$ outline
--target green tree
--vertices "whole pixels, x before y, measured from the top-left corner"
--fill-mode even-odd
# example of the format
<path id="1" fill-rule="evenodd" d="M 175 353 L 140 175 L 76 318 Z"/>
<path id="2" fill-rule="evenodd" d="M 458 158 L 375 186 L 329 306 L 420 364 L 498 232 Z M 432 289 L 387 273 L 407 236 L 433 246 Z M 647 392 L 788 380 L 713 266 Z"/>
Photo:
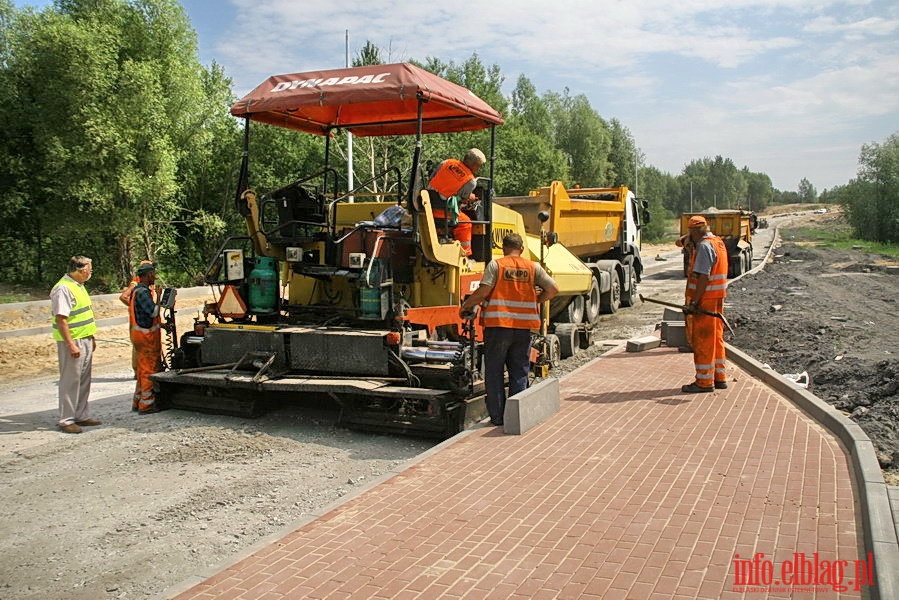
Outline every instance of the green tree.
<path id="1" fill-rule="evenodd" d="M 757 211 L 764 209 L 770 204 L 774 194 L 774 189 L 769 176 L 763 173 L 754 173 L 749 171 L 748 167 L 744 167 L 741 172 L 744 179 L 747 183 L 746 200 L 744 206 L 745 209 Z"/>
<path id="2" fill-rule="evenodd" d="M 849 220 L 857 238 L 887 243 L 899 242 L 899 131 L 888 137 L 882 144 L 872 143 L 861 148 L 857 178 L 850 182 L 839 192 Z"/>
<path id="3" fill-rule="evenodd" d="M 608 184 L 609 162 L 609 155 L 611 148 L 611 136 L 606 123 L 591 106 L 586 96 L 582 94 L 572 97 L 566 87 L 562 94 L 548 93 L 543 96 L 552 117 L 556 146 L 568 155 L 572 182 L 587 187 L 599 187 Z"/>
<path id="4" fill-rule="evenodd" d="M 134 262 L 145 257 L 161 260 L 163 275 L 167 275 L 166 258 L 181 254 L 175 223 L 183 220 L 180 173 L 187 156 L 204 151 L 205 138 L 196 131 L 197 124 L 208 124 L 210 102 L 220 98 L 227 83 L 220 76 L 212 78 L 219 86 L 211 92 L 203 87 L 211 81 L 197 59 L 196 37 L 180 4 L 172 0 L 67 0 L 37 13 L 28 10 L 15 16 L 5 34 L 10 46 L 2 75 L 7 92 L 2 98 L 5 140 L 3 147 L 12 165 L 10 186 L 28 230 L 19 232 L 22 238 L 32 238 L 31 279 L 51 281 L 69 254 L 91 250 L 98 256 L 96 275 L 114 288 L 129 277 Z M 227 119 L 226 106 L 215 112 Z M 43 263 L 53 262 L 51 271 Z"/>
<path id="5" fill-rule="evenodd" d="M 811 203 L 817 201 L 817 192 L 814 186 L 806 178 L 802 178 L 799 183 L 798 190 L 799 201 L 802 203 Z"/>
<path id="6" fill-rule="evenodd" d="M 609 166 L 605 181 L 612 186 L 626 185 L 633 188 L 636 182 L 634 178 L 637 173 L 639 154 L 636 144 L 630 130 L 619 121 L 613 118 L 609 121 L 610 147 L 608 158 Z"/>
<path id="7" fill-rule="evenodd" d="M 548 185 L 553 180 L 568 181 L 568 167 L 565 154 L 554 145 L 552 135 L 552 121 L 548 109 L 529 79 L 521 75 L 511 95 L 512 99 L 508 121 L 498 132 L 496 176 L 496 190 L 503 195 L 523 195 L 536 188 Z"/>
<path id="8" fill-rule="evenodd" d="M 648 208 L 651 219 L 648 224 L 644 224 L 643 233 L 644 240 L 660 240 L 665 239 L 668 226 L 672 219 L 677 216 L 667 209 L 665 200 L 671 196 L 676 194 L 679 188 L 678 183 L 672 175 L 665 173 L 654 167 L 642 167 L 639 171 L 639 197 L 648 201 Z"/>

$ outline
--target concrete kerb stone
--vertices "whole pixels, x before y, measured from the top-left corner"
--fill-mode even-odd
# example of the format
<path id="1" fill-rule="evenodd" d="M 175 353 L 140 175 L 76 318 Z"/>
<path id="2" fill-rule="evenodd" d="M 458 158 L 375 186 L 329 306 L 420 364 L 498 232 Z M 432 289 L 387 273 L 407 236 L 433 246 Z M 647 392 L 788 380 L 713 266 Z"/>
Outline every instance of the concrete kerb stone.
<path id="1" fill-rule="evenodd" d="M 862 525 L 865 550 L 873 554 L 875 567 L 875 586 L 869 589 L 873 600 L 886 600 L 899 598 L 899 542 L 886 485 L 870 439 L 859 426 L 826 402 L 804 389 L 795 386 L 792 382 L 731 345 L 727 343 L 727 357 L 744 370 L 781 394 L 839 438 L 849 451 L 855 479 L 858 487 L 862 511 Z"/>
<path id="2" fill-rule="evenodd" d="M 550 377 L 537 383 L 507 399 L 503 419 L 503 430 L 505 434 L 520 435 L 538 425 L 560 410 L 560 387 L 558 378 Z"/>

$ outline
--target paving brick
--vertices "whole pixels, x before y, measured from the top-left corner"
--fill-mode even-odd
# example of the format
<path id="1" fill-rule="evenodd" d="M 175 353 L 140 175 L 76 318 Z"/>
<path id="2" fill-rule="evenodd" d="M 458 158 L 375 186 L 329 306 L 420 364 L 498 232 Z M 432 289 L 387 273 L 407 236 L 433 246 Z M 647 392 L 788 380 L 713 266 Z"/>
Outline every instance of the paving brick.
<path id="1" fill-rule="evenodd" d="M 797 551 L 853 561 L 860 557 L 859 514 L 854 498 L 850 461 L 839 440 L 780 395 L 734 366 L 733 385 L 726 392 L 685 398 L 678 386 L 692 372 L 692 356 L 665 347 L 638 353 L 615 352 L 560 381 L 560 410 L 523 436 L 501 436 L 492 429 L 474 430 L 394 477 L 353 498 L 268 547 L 176 597 L 180 600 L 243 598 L 252 589 L 261 597 L 489 598 L 671 598 L 682 599 L 743 597 L 733 590 L 734 556 L 749 557 L 764 551 L 766 560 L 787 560 Z M 861 594 L 850 590 L 839 597 L 858 598 Z"/>

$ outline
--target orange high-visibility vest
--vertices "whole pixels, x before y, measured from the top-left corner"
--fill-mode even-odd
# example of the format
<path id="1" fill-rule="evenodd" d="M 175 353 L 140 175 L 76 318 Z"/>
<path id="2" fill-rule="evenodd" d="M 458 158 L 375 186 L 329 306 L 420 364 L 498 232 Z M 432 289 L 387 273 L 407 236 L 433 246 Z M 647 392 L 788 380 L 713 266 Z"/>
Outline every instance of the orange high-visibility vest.
<path id="1" fill-rule="evenodd" d="M 728 264 L 728 258 L 726 246 L 721 238 L 715 235 L 701 239 L 700 243 L 708 242 L 712 244 L 717 256 L 716 261 L 709 275 L 709 280 L 703 295 L 703 299 L 722 298 L 726 296 Z M 694 265 L 696 258 L 698 252 L 694 251 L 691 259 L 687 287 L 687 293 L 691 298 L 697 288 L 698 280 L 698 276 L 693 270 Z"/>
<path id="2" fill-rule="evenodd" d="M 491 293 L 483 315 L 485 327 L 497 327 L 534 330 L 541 328 L 535 287 L 535 266 L 532 261 L 516 256 L 506 256 L 496 260 L 499 267 L 497 281 Z"/>
<path id="3" fill-rule="evenodd" d="M 443 162 L 438 170 L 431 179 L 429 183 L 429 188 L 435 190 L 445 199 L 447 199 L 457 194 L 463 185 L 476 178 L 473 172 L 462 162 L 457 159 L 448 159 Z"/>
<path id="4" fill-rule="evenodd" d="M 141 327 L 137 322 L 134 304 L 136 287 L 132 291 L 129 306 L 130 338 L 133 343 L 145 343 L 154 341 L 160 339 L 161 335 L 160 331 L 161 323 L 161 318 L 158 314 L 154 319 L 150 328 Z M 143 286 L 149 288 L 150 286 Z M 152 289 L 150 291 L 152 296 Z"/>

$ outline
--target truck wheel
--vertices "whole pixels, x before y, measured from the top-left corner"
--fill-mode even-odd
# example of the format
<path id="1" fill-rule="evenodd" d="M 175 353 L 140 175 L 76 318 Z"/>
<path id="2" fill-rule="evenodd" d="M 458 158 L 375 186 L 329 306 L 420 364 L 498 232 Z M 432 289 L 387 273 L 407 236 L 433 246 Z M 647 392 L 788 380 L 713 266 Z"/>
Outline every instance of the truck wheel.
<path id="1" fill-rule="evenodd" d="M 591 328 L 586 328 L 578 333 L 579 348 L 583 350 L 589 348 L 593 346 L 595 341 L 594 338 L 594 330 Z"/>
<path id="2" fill-rule="evenodd" d="M 556 368 L 561 360 L 561 344 L 559 338 L 553 334 L 548 334 L 545 338 L 549 355 L 547 358 L 551 368 Z"/>
<path id="3" fill-rule="evenodd" d="M 743 266 L 744 262 L 742 252 L 738 257 L 730 262 L 730 273 L 728 274 L 729 278 L 735 278 L 743 274 Z"/>
<path id="4" fill-rule="evenodd" d="M 600 313 L 601 307 L 601 297 L 599 283 L 594 275 L 592 279 L 591 288 L 586 296 L 585 303 L 585 322 L 592 324 L 596 323 Z"/>
<path id="5" fill-rule="evenodd" d="M 567 307 L 556 316 L 556 321 L 564 323 L 572 323 L 576 324 L 583 321 L 585 313 L 585 298 L 582 296 L 573 296 Z"/>
<path id="6" fill-rule="evenodd" d="M 627 264 L 627 271 L 628 279 L 630 282 L 630 289 L 626 291 L 622 291 L 620 304 L 624 307 L 633 307 L 637 299 L 636 284 L 636 271 L 632 264 Z"/>
<path id="7" fill-rule="evenodd" d="M 605 314 L 613 314 L 617 312 L 621 302 L 621 286 L 620 281 L 617 275 L 613 274 L 611 281 L 611 289 L 601 295 L 601 312 Z"/>
<path id="8" fill-rule="evenodd" d="M 571 323 L 561 323 L 556 325 L 554 332 L 558 338 L 560 343 L 560 348 L 561 358 L 564 359 L 573 356 L 579 349 L 580 344 L 579 337 L 576 325 Z"/>

